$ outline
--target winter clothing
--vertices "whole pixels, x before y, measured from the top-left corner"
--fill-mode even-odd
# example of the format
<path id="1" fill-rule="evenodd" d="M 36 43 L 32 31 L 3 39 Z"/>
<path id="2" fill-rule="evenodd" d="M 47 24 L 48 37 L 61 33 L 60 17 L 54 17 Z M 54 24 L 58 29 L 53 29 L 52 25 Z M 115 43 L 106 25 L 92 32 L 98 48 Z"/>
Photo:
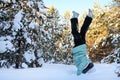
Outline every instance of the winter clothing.
<path id="1" fill-rule="evenodd" d="M 90 8 L 88 14 L 89 17 L 94 18 L 94 16 Z"/>
<path id="2" fill-rule="evenodd" d="M 86 43 L 85 36 L 86 33 L 88 29 L 91 22 L 92 22 L 92 18 L 88 16 L 86 16 L 85 20 L 81 28 L 80 34 L 78 31 L 78 19 L 76 18 L 72 18 L 71 21 L 71 27 L 72 31 L 71 32 L 74 38 L 74 41 L 75 47 Z"/>
<path id="3" fill-rule="evenodd" d="M 91 63 L 91 60 L 86 56 L 87 54 L 86 45 L 84 44 L 79 46 L 78 46 L 74 48 L 72 48 L 73 59 L 75 66 L 76 64 L 77 70 L 77 75 L 80 75 L 85 68 L 86 68 L 89 63 Z"/>
<path id="4" fill-rule="evenodd" d="M 90 24 L 92 21 L 92 17 L 90 17 L 87 15 L 83 24 L 81 28 L 80 34 L 78 31 L 78 19 L 76 18 L 72 18 L 71 21 L 71 27 L 72 31 L 71 32 L 74 38 L 74 42 L 75 46 L 71 49 L 73 55 L 73 59 L 75 66 L 76 64 L 77 70 L 77 75 L 80 75 L 81 73 L 85 73 L 94 66 L 91 60 L 87 57 L 87 51 L 86 46 L 85 42 L 86 44 L 85 36 Z M 90 14 L 91 16 L 91 13 Z"/>
<path id="5" fill-rule="evenodd" d="M 73 15 L 72 18 L 78 18 L 79 15 L 80 14 L 74 11 L 72 11 Z"/>
<path id="6" fill-rule="evenodd" d="M 85 37 L 86 33 L 88 30 L 89 26 L 91 23 L 92 22 L 92 18 L 88 16 L 86 16 L 86 17 L 80 31 L 80 34 L 83 40 L 86 42 Z"/>
<path id="7" fill-rule="evenodd" d="M 85 74 L 86 73 L 92 68 L 94 67 L 94 64 L 92 62 L 88 64 L 88 66 L 81 72 Z"/>

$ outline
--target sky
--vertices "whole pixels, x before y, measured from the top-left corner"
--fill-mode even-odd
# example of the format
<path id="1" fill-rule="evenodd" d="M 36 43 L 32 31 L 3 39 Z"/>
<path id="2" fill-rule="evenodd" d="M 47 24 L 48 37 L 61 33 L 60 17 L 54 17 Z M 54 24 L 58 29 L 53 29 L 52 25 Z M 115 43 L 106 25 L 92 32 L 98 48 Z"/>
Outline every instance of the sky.
<path id="1" fill-rule="evenodd" d="M 97 2 L 102 6 L 112 2 L 114 0 L 43 0 L 45 5 L 48 7 L 52 5 L 54 5 L 55 8 L 57 8 L 61 16 L 62 15 L 63 15 L 66 10 L 69 10 L 71 12 L 74 10 L 75 11 L 82 14 L 83 12 L 88 11 L 89 8 L 93 8 L 94 3 Z"/>

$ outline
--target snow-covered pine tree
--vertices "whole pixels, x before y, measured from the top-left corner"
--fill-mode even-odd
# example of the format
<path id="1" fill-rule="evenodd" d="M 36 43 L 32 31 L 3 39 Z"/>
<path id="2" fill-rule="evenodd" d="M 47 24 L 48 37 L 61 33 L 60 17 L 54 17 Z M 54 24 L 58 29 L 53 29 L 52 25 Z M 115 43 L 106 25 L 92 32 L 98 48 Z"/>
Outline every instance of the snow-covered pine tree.
<path id="1" fill-rule="evenodd" d="M 118 19 L 120 16 L 120 8 L 119 10 L 120 6 L 120 1 L 118 0 L 114 0 L 114 2 L 110 8 L 111 11 L 108 12 L 112 13 L 111 16 L 111 17 L 109 21 L 109 25 L 108 29 L 110 34 L 109 35 L 108 37 L 111 39 L 110 44 L 111 44 L 115 47 L 112 49 L 111 50 L 111 51 L 109 55 L 108 55 L 104 58 L 103 58 L 101 62 L 108 63 L 114 63 L 112 62 L 119 64 L 120 62 L 120 22 L 119 24 L 120 20 L 120 19 Z M 115 71 L 115 72 L 118 76 L 119 78 L 120 76 L 120 66 L 118 66 Z M 105 46 L 104 42 L 103 41 L 103 46 Z M 108 42 L 108 41 L 109 40 L 105 41 Z"/>
<path id="2" fill-rule="evenodd" d="M 43 23 L 43 19 L 45 15 L 44 9 L 45 11 L 44 5 L 42 0 L 25 0 L 20 1 L 12 0 L 5 1 L 7 0 L 1 0 L 0 3 L 0 34 L 0 44 L 2 44 L 2 48 L 0 50 L 0 67 L 5 67 L 10 68 L 8 67 L 14 66 L 15 68 L 30 67 L 40 67 L 42 63 L 40 62 L 41 60 L 41 56 L 42 52 L 41 47 L 40 49 L 42 43 L 40 41 L 40 28 L 42 28 Z"/>
<path id="3" fill-rule="evenodd" d="M 72 57 L 70 52 L 71 46 L 71 37 L 69 24 L 69 20 L 62 19 L 64 20 L 60 22 L 60 17 L 58 10 L 53 7 L 49 8 L 45 7 L 42 0 L 25 0 L 20 1 L 12 0 L 10 1 L 2 0 L 0 4 L 0 9 L 1 7 L 0 14 L 0 33 L 1 31 L 0 38 L 0 43 L 2 44 L 3 48 L 0 49 L 0 67 L 8 67 L 6 68 L 13 67 L 17 68 L 32 67 L 40 67 L 42 64 L 42 62 L 56 63 L 60 63 L 71 64 L 72 62 Z M 46 14 L 45 10 L 48 9 L 48 11 Z"/>
<path id="4" fill-rule="evenodd" d="M 119 24 L 120 20 L 118 18 L 120 15 L 120 10 L 118 5 L 114 3 L 113 2 L 113 6 L 111 3 L 111 6 L 107 6 L 103 8 L 97 7 L 99 8 L 94 8 L 93 11 L 95 11 L 94 14 L 97 14 L 91 25 L 91 26 L 88 32 L 87 38 L 88 44 L 89 42 L 88 47 L 88 51 L 90 56 L 92 60 L 97 62 L 101 62 L 101 60 L 104 62 L 108 61 L 107 63 L 115 62 L 119 63 L 119 59 L 120 57 L 118 56 L 119 54 L 119 47 L 120 41 L 119 43 L 119 38 L 120 26 L 119 28 L 120 22 Z M 111 58 L 109 57 L 109 60 L 103 61 L 102 59 L 108 56 L 111 56 L 111 55 L 115 57 L 113 59 L 113 57 Z M 92 43 L 93 43 L 93 45 L 89 44 Z M 115 60 L 116 59 L 118 60 Z"/>
<path id="5" fill-rule="evenodd" d="M 46 24 L 44 24 L 44 30 L 42 30 L 42 39 L 41 39 L 43 43 L 42 48 L 44 52 L 45 53 L 41 56 L 43 57 L 45 62 L 54 63 L 63 62 L 59 59 L 61 58 L 57 56 L 61 54 L 57 51 L 60 51 L 58 47 L 57 42 L 60 41 L 61 35 L 60 37 L 61 31 L 63 28 L 59 26 L 59 20 L 60 22 L 59 14 L 58 10 L 53 7 L 55 6 L 51 6 L 50 5 L 49 10 L 47 10 L 47 14 L 45 15 L 47 15 L 47 19 L 45 21 Z"/>
<path id="6" fill-rule="evenodd" d="M 55 6 L 50 6 L 48 10 L 47 11 L 47 19 L 45 21 L 46 24 L 44 24 L 44 30 L 42 32 L 42 37 L 41 39 L 43 43 L 42 48 L 43 52 L 44 52 L 42 56 L 45 62 L 54 63 L 59 63 L 70 64 L 72 63 L 71 48 L 71 42 L 72 44 L 71 40 L 70 27 L 68 22 L 70 21 L 68 20 L 66 20 L 61 17 L 60 16 L 58 10 L 53 7 Z"/>
<path id="7" fill-rule="evenodd" d="M 101 43 L 103 47 L 107 45 L 110 46 L 107 48 L 110 48 L 109 53 L 102 61 L 102 62 L 111 63 L 115 62 L 116 63 L 120 63 L 120 33 L 119 35 L 120 31 L 120 26 L 119 28 L 120 22 L 119 24 L 120 20 L 118 18 L 120 15 L 119 11 L 120 12 L 119 6 L 120 6 L 118 3 L 120 2 L 116 2 L 115 4 L 114 2 L 110 8 L 110 11 L 107 12 L 111 13 L 108 18 L 109 18 L 108 24 L 107 28 L 109 32 L 108 36 L 104 39 L 102 43 Z M 106 16 L 108 16 L 107 14 Z"/>

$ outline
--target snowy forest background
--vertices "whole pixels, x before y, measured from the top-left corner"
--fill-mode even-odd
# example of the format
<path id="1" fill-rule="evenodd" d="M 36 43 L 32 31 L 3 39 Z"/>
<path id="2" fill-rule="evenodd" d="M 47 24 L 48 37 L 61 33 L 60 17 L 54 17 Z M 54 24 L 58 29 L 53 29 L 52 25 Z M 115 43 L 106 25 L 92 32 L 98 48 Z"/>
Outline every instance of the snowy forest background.
<path id="1" fill-rule="evenodd" d="M 58 10 L 53 6 L 47 7 L 45 7 L 44 0 L 0 0 L 0 67 L 3 68 L 20 68 L 37 67 L 41 67 L 43 63 L 47 63 L 68 64 L 73 64 L 72 56 L 71 53 L 71 49 L 74 45 L 73 44 L 73 39 L 71 34 L 70 23 L 70 17 L 71 15 L 69 11 L 65 12 L 64 16 L 60 15 Z M 114 62 L 119 64 L 120 62 L 120 0 L 114 0 L 113 3 L 108 5 L 104 7 L 99 7 L 101 6 L 97 3 L 94 4 L 94 8 L 92 10 L 95 15 L 95 17 L 86 36 L 87 42 L 88 54 L 92 61 L 101 63 L 112 63 Z M 79 21 L 79 25 L 82 25 L 85 15 L 86 17 L 86 12 L 85 12 Z"/>

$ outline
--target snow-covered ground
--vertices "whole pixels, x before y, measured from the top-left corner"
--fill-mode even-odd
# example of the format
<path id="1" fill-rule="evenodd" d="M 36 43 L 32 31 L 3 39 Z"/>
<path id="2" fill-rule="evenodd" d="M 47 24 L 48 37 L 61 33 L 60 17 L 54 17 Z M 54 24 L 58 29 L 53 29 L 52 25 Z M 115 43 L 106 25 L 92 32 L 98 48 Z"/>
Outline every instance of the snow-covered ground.
<path id="1" fill-rule="evenodd" d="M 115 71 L 117 65 L 118 67 L 118 64 L 95 64 L 95 68 L 96 70 L 94 72 L 85 74 L 82 74 L 79 76 L 76 75 L 76 67 L 74 65 L 70 65 L 56 64 L 43 64 L 43 67 L 41 68 L 37 68 L 21 69 L 0 69 L 0 80 L 120 80 L 120 77 L 117 77 L 117 76 L 114 71 Z"/>

